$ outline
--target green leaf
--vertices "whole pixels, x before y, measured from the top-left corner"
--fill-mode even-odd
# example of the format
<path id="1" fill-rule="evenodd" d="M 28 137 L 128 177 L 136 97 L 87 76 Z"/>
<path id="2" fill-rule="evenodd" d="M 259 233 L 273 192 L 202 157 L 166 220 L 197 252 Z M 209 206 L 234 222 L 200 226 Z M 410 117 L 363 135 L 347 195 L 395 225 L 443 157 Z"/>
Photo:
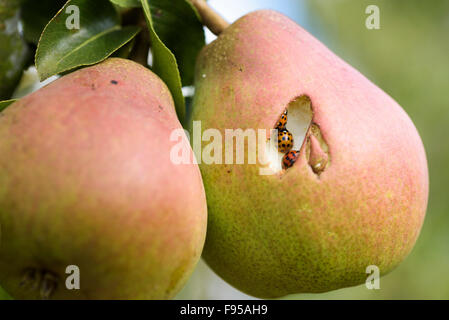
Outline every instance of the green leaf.
<path id="1" fill-rule="evenodd" d="M 205 38 L 204 29 L 197 12 L 193 5 L 187 0 L 151 0 L 149 1 L 154 29 L 157 34 L 162 41 L 170 50 L 175 55 L 179 68 L 183 86 L 193 85 L 195 63 L 199 52 L 205 44 Z"/>
<path id="2" fill-rule="evenodd" d="M 26 41 L 33 43 L 37 45 L 41 34 L 47 24 L 52 17 L 63 7 L 67 0 L 25 0 L 21 7 L 21 18 L 23 26 L 23 34 Z"/>
<path id="3" fill-rule="evenodd" d="M 117 50 L 134 38 L 140 29 L 134 26 L 121 27 L 119 16 L 112 3 L 108 0 L 70 0 L 66 4 L 47 25 L 44 30 L 38 45 L 36 56 L 36 65 L 40 79 L 43 80 L 53 75 L 57 74 L 82 66 L 95 64 L 104 60 Z M 68 29 L 65 22 L 71 23 L 77 12 L 66 9 L 79 8 L 79 29 Z"/>
<path id="4" fill-rule="evenodd" d="M 22 37 L 20 32 L 19 5 L 20 4 L 17 0 L 11 1 L 0 0 L 0 100 L 6 99 L 10 98 L 16 86 L 20 80 L 23 71 L 31 57 L 28 46 Z"/>
<path id="5" fill-rule="evenodd" d="M 176 59 L 172 52 L 166 47 L 157 34 L 154 28 L 149 2 L 149 0 L 141 0 L 149 30 L 152 47 L 153 61 L 153 65 L 152 69 L 167 85 L 173 97 L 176 107 L 177 114 L 180 121 L 183 122 L 185 117 L 185 105 L 184 98 L 182 94 L 181 79 Z"/>
<path id="6" fill-rule="evenodd" d="M 140 0 L 109 0 L 113 3 L 122 7 L 128 8 L 131 7 L 140 7 L 141 5 Z"/>
<path id="7" fill-rule="evenodd" d="M 5 109 L 10 105 L 16 101 L 18 100 L 16 99 L 12 99 L 10 100 L 0 101 L 0 112 L 1 112 Z"/>
<path id="8" fill-rule="evenodd" d="M 1 288 L 3 287 L 0 287 L 0 300 L 13 300 L 11 296 L 5 291 Z"/>

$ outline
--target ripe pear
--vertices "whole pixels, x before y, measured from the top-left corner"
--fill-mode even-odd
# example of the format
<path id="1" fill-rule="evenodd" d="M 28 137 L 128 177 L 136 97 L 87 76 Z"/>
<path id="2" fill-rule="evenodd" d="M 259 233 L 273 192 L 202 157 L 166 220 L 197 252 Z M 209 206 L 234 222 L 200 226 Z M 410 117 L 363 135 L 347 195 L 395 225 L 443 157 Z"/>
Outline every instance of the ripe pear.
<path id="1" fill-rule="evenodd" d="M 200 163 L 208 204 L 208 230 L 203 257 L 210 267 L 227 282 L 246 293 L 257 297 L 270 298 L 296 293 L 317 293 L 364 283 L 372 271 L 368 266 L 375 265 L 381 274 L 386 274 L 399 264 L 411 250 L 419 234 L 425 214 L 428 195 L 428 168 L 423 144 L 412 122 L 402 108 L 390 97 L 356 70 L 343 61 L 302 28 L 280 13 L 265 10 L 251 13 L 236 21 L 202 51 L 198 59 L 196 74 L 196 94 L 189 126 L 195 135 L 195 121 L 201 121 L 201 130 L 218 129 L 223 140 L 227 138 L 225 129 L 264 129 L 266 145 L 257 149 L 257 163 L 232 164 Z M 271 156 L 269 144 L 272 139 L 267 130 L 274 129 L 284 111 L 288 111 L 287 129 L 294 135 L 294 149 L 300 153 L 291 167 L 282 168 L 282 153 Z M 247 138 L 245 145 L 245 161 L 254 149 Z M 236 141 L 230 150 L 222 150 L 235 155 L 238 148 Z"/>
<path id="2" fill-rule="evenodd" d="M 65 299 L 164 299 L 173 297 L 183 285 L 200 257 L 205 238 L 207 209 L 201 175 L 197 165 L 192 164 L 178 165 L 170 160 L 171 149 L 176 143 L 191 148 L 185 135 L 180 141 L 169 141 L 172 130 L 182 130 L 176 115 L 173 100 L 165 84 L 151 71 L 132 61 L 114 58 L 97 65 L 79 70 L 61 78 L 13 104 L 0 114 L 0 217 L 1 235 L 0 258 L 0 285 L 15 298 L 24 299 L 44 298 Z"/>

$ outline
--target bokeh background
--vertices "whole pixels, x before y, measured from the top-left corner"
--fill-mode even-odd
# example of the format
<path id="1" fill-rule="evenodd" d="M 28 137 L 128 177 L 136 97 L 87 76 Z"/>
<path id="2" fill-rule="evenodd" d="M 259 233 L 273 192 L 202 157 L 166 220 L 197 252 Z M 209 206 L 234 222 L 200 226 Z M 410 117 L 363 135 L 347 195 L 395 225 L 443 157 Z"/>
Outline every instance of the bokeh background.
<path id="1" fill-rule="evenodd" d="M 369 0 L 208 0 L 228 21 L 233 21 L 250 11 L 269 8 L 282 12 L 294 20 L 325 44 L 334 52 L 361 72 L 395 99 L 407 112 L 415 124 L 425 145 L 430 173 L 430 190 L 428 210 L 424 225 L 415 247 L 407 259 L 395 270 L 380 279 L 380 290 L 369 290 L 363 285 L 322 294 L 304 294 L 287 296 L 286 299 L 449 299 L 449 0 L 422 1 L 418 0 Z M 232 288 L 215 275 L 202 261 L 187 285 L 177 297 L 181 299 L 241 299 L 251 298 Z M 380 10 L 380 30 L 368 30 L 365 26 L 366 6 L 376 4 Z M 214 37 L 208 33 L 208 41 Z"/>
<path id="2" fill-rule="evenodd" d="M 288 296 L 284 299 L 449 299 L 449 17 L 449 0 L 424 1 L 420 0 L 277 0 L 209 0 L 210 5 L 218 11 L 231 23 L 246 13 L 259 9 L 274 9 L 285 14 L 297 22 L 325 44 L 338 55 L 356 68 L 395 99 L 407 112 L 415 124 L 423 140 L 427 154 L 430 173 L 430 190 L 428 210 L 423 229 L 415 247 L 407 259 L 395 270 L 380 279 L 380 290 L 369 290 L 363 285 L 322 294 L 304 294 Z M 218 277 L 201 261 L 186 286 L 178 295 L 177 299 L 253 299 L 228 285 Z M 376 4 L 380 10 L 380 30 L 368 30 L 365 26 L 366 6 Z M 212 41 L 215 37 L 207 32 L 207 41 Z M 0 290 L 0 299 L 8 297 Z M 23 86 L 31 86 L 31 80 Z"/>

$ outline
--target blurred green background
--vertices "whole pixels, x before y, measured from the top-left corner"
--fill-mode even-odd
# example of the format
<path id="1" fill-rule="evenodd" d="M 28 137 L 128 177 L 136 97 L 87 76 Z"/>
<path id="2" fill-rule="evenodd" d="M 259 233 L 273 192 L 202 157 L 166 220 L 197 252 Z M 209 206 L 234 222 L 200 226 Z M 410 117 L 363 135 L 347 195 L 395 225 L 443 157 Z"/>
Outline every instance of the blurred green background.
<path id="1" fill-rule="evenodd" d="M 449 299 L 449 90 L 449 0 L 422 1 L 416 0 L 385 0 L 381 1 L 347 0 L 252 0 L 248 1 L 234 0 L 210 0 L 209 2 L 231 22 L 247 12 L 262 8 L 271 8 L 285 13 L 300 24 L 337 54 L 356 68 L 395 99 L 407 112 L 415 124 L 423 140 L 427 153 L 430 175 L 430 190 L 428 210 L 424 225 L 414 250 L 398 268 L 380 279 L 380 290 L 369 290 L 363 285 L 322 294 L 305 294 L 289 296 L 285 299 Z M 204 263 L 200 262 L 188 284 L 178 295 L 177 299 L 238 299 L 252 298 L 237 291 L 218 278 Z M 366 6 L 376 4 L 380 10 L 380 30 L 368 30 L 365 26 Z M 8 297 L 0 290 L 0 298 Z M 212 40 L 214 36 L 208 35 L 208 39 Z"/>

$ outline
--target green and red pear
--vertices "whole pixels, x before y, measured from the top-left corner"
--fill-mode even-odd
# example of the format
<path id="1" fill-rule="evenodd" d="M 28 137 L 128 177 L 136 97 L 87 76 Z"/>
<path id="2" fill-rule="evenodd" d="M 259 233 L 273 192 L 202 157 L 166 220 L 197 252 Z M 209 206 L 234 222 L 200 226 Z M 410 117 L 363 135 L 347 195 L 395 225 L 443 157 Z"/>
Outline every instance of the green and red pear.
<path id="1" fill-rule="evenodd" d="M 287 128 L 294 136 L 293 151 L 300 151 L 291 167 L 282 168 L 282 154 L 269 158 L 269 148 L 257 149 L 269 163 L 260 161 L 256 164 L 200 164 L 208 202 L 208 231 L 203 257 L 216 273 L 233 286 L 253 296 L 271 298 L 296 293 L 317 293 L 364 283 L 368 276 L 366 267 L 376 265 L 382 275 L 390 272 L 409 254 L 417 239 L 425 216 L 428 194 L 428 170 L 424 148 L 416 128 L 404 110 L 388 95 L 295 23 L 280 13 L 266 10 L 250 13 L 235 22 L 201 52 L 197 63 L 195 96 L 191 121 L 201 121 L 202 131 L 214 127 L 225 137 L 227 129 L 274 129 L 284 111 L 288 110 Z M 270 169 L 272 174 L 261 174 L 261 169 Z"/>
<path id="2" fill-rule="evenodd" d="M 94 66 L 82 69 L 65 76 L 13 104 L 0 114 L 0 218 L 1 234 L 0 257 L 0 285 L 15 298 L 24 299 L 44 298 L 65 299 L 165 299 L 173 297 L 184 284 L 200 257 L 205 237 L 207 214 L 204 189 L 198 165 L 192 164 L 177 164 L 170 160 L 170 150 L 176 143 L 191 148 L 185 135 L 179 142 L 169 140 L 171 133 L 182 128 L 177 118 L 172 98 L 166 85 L 151 71 L 132 61 L 114 58 Z M 67 266 L 76 266 L 79 271 L 80 289 L 68 290 L 66 283 L 73 271 L 66 273 Z"/>

